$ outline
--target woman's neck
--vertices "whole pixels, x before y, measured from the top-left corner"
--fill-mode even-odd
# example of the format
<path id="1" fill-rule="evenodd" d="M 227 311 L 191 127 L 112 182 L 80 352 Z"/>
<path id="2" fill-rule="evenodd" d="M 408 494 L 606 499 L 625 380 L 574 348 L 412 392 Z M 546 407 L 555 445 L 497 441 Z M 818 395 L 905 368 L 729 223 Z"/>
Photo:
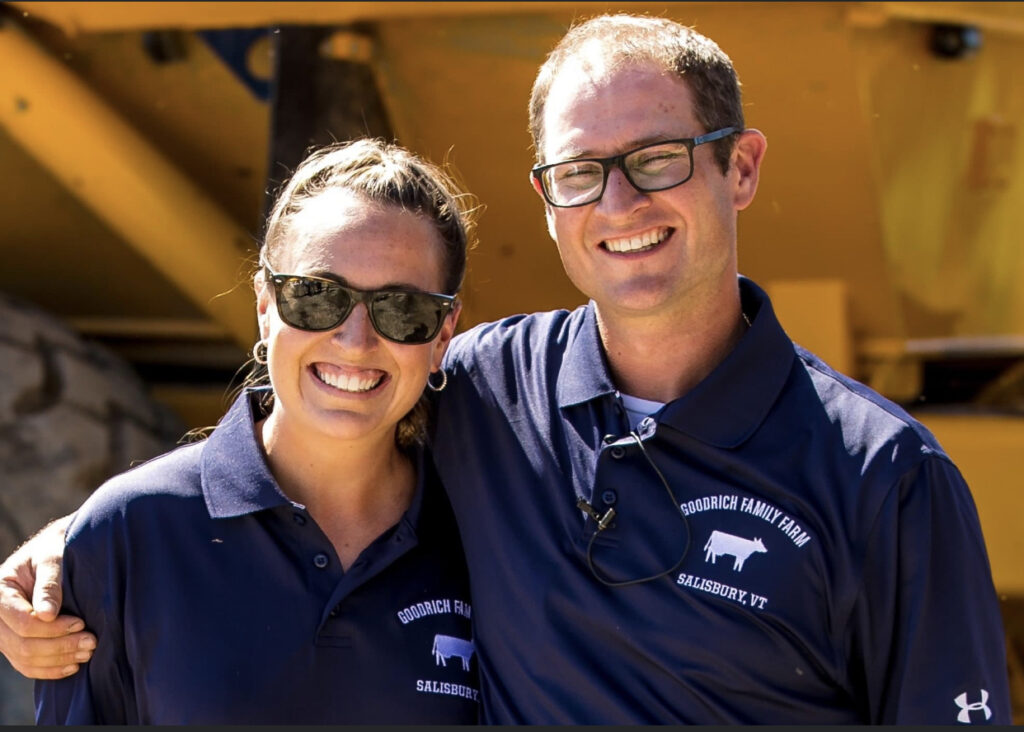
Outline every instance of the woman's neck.
<path id="1" fill-rule="evenodd" d="M 393 433 L 373 435 L 361 440 L 341 440 L 290 429 L 287 421 L 272 414 L 258 426 L 271 470 L 281 490 L 292 500 L 303 505 L 332 542 L 346 569 L 367 545 L 398 522 L 411 503 L 416 483 L 416 469 L 412 459 L 396 447 Z"/>

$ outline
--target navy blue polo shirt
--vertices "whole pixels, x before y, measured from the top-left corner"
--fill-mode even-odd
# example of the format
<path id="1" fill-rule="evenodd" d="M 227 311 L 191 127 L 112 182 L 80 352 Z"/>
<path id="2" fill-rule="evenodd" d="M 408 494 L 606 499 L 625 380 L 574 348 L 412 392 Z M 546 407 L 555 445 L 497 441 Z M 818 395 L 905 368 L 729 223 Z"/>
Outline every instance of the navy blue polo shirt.
<path id="1" fill-rule="evenodd" d="M 762 289 L 741 277 L 743 308 L 754 323 L 733 351 L 699 386 L 642 422 L 632 436 L 599 339 L 593 303 L 576 310 L 520 316 L 477 327 L 456 339 L 447 356 L 449 384 L 438 405 L 434 453 L 459 524 L 470 568 L 485 722 L 507 724 L 617 723 L 938 724 L 1011 722 L 1001 619 L 975 506 L 960 473 L 926 429 L 897 406 L 833 370 L 785 336 Z M 576 505 L 582 496 L 599 516 L 614 507 L 611 525 L 595 537 L 596 522 Z M 650 581 L 611 587 L 607 585 L 657 575 Z"/>
<path id="2" fill-rule="evenodd" d="M 83 672 L 57 682 L 37 682 L 37 718 L 42 724 L 345 723 L 474 723 L 479 716 L 477 668 L 471 633 L 472 616 L 465 566 L 453 515 L 427 456 L 419 455 L 419 480 L 411 506 L 397 525 L 381 535 L 345 573 L 331 544 L 304 508 L 285 497 L 272 478 L 254 431 L 255 391 L 241 395 L 207 440 L 180 448 L 110 480 L 86 501 L 69 529 L 65 554 L 64 611 L 82 617 L 98 637 L 98 648 Z"/>

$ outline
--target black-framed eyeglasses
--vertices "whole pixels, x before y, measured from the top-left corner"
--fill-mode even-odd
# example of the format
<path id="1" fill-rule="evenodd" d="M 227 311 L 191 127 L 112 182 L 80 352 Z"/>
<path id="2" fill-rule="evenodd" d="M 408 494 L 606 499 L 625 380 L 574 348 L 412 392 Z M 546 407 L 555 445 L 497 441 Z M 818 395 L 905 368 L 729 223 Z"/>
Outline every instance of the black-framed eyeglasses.
<path id="1" fill-rule="evenodd" d="M 583 158 L 535 166 L 531 171 L 532 176 L 539 181 L 544 198 L 552 206 L 563 208 L 582 206 L 599 200 L 603 195 L 611 169 L 617 166 L 633 187 L 642 192 L 653 192 L 665 190 L 681 185 L 689 180 L 693 173 L 693 149 L 700 145 L 718 140 L 740 131 L 734 127 L 727 127 L 693 138 L 684 138 L 649 144 L 607 158 Z"/>
<path id="2" fill-rule="evenodd" d="M 264 261 L 263 266 L 266 277 L 275 290 L 277 310 L 282 320 L 289 326 L 306 331 L 324 331 L 334 329 L 346 320 L 356 303 L 362 303 L 366 306 L 372 326 L 380 336 L 395 343 L 411 345 L 428 343 L 439 333 L 445 317 L 455 305 L 456 296 L 402 289 L 359 290 L 330 279 L 310 276 L 276 273 Z"/>

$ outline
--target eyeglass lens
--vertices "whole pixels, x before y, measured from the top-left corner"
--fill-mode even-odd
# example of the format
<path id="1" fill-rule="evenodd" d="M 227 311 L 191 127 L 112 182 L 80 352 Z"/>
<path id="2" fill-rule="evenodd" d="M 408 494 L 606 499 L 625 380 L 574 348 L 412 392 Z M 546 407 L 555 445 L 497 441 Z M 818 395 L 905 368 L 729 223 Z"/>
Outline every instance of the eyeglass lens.
<path id="1" fill-rule="evenodd" d="M 692 157 L 688 145 L 680 142 L 671 142 L 644 147 L 609 161 L 589 160 L 570 161 L 547 168 L 542 175 L 544 185 L 549 197 L 558 205 L 579 205 L 598 199 L 603 191 L 606 179 L 605 169 L 617 165 L 635 187 L 642 191 L 656 191 L 676 186 L 688 179 L 692 173 Z"/>

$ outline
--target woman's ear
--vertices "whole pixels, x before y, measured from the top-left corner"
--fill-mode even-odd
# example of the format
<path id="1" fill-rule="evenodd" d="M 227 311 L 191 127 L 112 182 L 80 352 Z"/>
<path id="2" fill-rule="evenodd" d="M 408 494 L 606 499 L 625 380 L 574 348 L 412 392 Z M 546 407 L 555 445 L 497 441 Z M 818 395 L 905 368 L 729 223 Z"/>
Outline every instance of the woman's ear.
<path id="1" fill-rule="evenodd" d="M 448 314 L 442 326 L 439 335 L 434 342 L 431 363 L 431 372 L 440 369 L 443 357 L 450 343 L 456 332 L 457 322 L 461 313 L 462 305 L 457 299 L 452 309 Z"/>
<path id="2" fill-rule="evenodd" d="M 272 288 L 265 278 L 264 272 L 262 269 L 254 275 L 253 284 L 256 297 L 256 309 L 260 339 L 266 339 L 269 335 L 269 312 L 273 302 L 273 295 Z"/>

